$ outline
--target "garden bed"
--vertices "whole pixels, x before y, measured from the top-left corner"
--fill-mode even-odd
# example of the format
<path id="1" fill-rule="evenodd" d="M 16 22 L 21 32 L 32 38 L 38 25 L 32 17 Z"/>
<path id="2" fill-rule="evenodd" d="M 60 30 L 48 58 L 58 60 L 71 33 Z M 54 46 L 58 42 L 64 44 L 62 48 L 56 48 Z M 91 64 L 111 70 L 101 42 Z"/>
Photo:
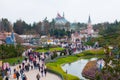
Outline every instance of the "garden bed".
<path id="1" fill-rule="evenodd" d="M 108 72 L 104 72 L 104 74 L 102 69 L 101 71 L 99 70 L 98 69 L 96 65 L 96 61 L 91 61 L 87 63 L 82 72 L 82 75 L 87 78 L 91 80 L 120 80 L 120 75 L 116 76 L 112 75 Z"/>
<path id="2" fill-rule="evenodd" d="M 92 80 L 96 79 L 95 78 L 96 73 L 98 70 L 96 64 L 96 60 L 94 61 L 89 61 L 84 68 L 82 72 L 82 74 L 83 76 Z"/>

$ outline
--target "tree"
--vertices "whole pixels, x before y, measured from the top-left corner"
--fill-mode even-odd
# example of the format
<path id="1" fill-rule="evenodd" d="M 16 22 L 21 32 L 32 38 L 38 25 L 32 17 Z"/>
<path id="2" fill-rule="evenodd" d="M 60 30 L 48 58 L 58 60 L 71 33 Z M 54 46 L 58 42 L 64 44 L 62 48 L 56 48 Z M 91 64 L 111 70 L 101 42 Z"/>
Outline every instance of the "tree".
<path id="1" fill-rule="evenodd" d="M 11 32 L 12 30 L 12 24 L 7 20 L 9 19 L 4 18 L 6 19 L 2 18 L 2 20 L 0 22 L 0 31 L 2 31 Z"/>
<path id="2" fill-rule="evenodd" d="M 65 25 L 65 26 L 67 30 L 65 31 L 68 31 L 70 27 L 70 23 L 68 21 Z"/>
<path id="3" fill-rule="evenodd" d="M 42 34 L 41 33 L 42 22 L 40 22 L 32 24 L 35 26 L 33 27 L 38 34 Z"/>
<path id="4" fill-rule="evenodd" d="M 18 22 L 17 20 L 15 24 L 14 22 L 14 28 L 13 26 L 14 32 L 16 32 L 18 34 L 23 34 L 24 30 L 24 25 L 22 20 L 18 20 Z"/>
<path id="5" fill-rule="evenodd" d="M 23 46 L 19 45 L 19 44 L 15 46 L 16 45 L 9 45 L 4 44 L 0 45 L 0 59 L 4 59 L 9 58 L 18 57 L 22 55 L 24 48 Z"/>

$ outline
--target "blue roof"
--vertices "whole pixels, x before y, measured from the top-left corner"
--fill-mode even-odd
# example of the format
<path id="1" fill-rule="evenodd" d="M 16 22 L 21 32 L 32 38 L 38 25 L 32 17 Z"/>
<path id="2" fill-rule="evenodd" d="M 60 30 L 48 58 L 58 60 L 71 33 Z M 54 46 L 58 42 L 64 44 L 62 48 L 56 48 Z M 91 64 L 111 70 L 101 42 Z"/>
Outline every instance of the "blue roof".
<path id="1" fill-rule="evenodd" d="M 6 44 L 14 44 L 15 43 L 14 39 L 15 41 L 14 33 L 12 32 L 11 36 L 6 37 L 5 42 L 6 40 Z"/>
<path id="2" fill-rule="evenodd" d="M 56 24 L 66 24 L 68 21 L 64 18 L 56 18 L 55 21 Z"/>

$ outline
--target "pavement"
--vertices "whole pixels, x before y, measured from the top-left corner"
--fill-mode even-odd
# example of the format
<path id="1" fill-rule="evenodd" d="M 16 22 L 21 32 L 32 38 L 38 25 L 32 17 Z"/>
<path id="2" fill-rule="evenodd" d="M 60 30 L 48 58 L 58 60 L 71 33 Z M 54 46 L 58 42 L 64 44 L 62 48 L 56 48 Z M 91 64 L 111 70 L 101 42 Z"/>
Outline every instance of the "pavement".
<path id="1" fill-rule="evenodd" d="M 39 73 L 40 75 L 40 80 L 63 80 L 61 78 L 54 74 L 49 72 L 47 72 L 46 77 L 44 74 L 42 78 L 41 72 L 38 71 L 40 70 L 38 69 L 32 69 L 31 71 L 31 68 L 28 72 L 26 71 L 24 72 L 25 76 L 26 74 L 27 80 L 37 80 L 36 77 L 37 74 Z M 11 75 L 9 75 L 9 80 L 18 80 L 16 79 L 13 78 L 13 73 L 15 72 L 13 72 L 15 68 L 18 72 L 19 70 L 19 64 L 18 64 L 14 66 L 10 66 L 11 70 Z M 39 63 L 42 64 L 42 63 L 41 59 Z M 20 75 L 19 80 L 22 80 Z M 5 80 L 4 78 L 3 80 Z M 38 62 L 38 59 L 37 60 Z M 27 62 L 26 61 L 26 63 L 27 63 Z"/>
<path id="2" fill-rule="evenodd" d="M 42 78 L 42 76 L 38 69 L 32 69 L 34 70 L 30 70 L 29 72 L 24 72 L 27 77 L 27 80 L 37 80 L 36 77 L 36 76 L 39 72 L 40 76 L 40 80 L 63 80 L 61 78 L 54 74 L 47 72 L 46 77 L 44 74 Z M 11 70 L 12 70 L 9 80 L 16 80 L 18 79 L 14 79 L 13 76 L 13 69 L 19 66 L 17 65 L 15 66 L 11 66 Z M 20 80 L 22 80 L 20 76 L 19 79 Z M 4 78 L 3 80 L 5 80 Z"/>

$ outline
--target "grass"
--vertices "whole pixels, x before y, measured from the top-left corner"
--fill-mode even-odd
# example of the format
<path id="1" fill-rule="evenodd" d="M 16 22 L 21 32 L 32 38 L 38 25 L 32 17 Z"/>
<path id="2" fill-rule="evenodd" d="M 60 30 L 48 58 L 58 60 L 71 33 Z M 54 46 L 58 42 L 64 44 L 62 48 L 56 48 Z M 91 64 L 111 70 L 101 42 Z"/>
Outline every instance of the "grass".
<path id="1" fill-rule="evenodd" d="M 92 50 L 88 50 L 76 55 L 76 56 L 81 57 L 81 56 L 94 55 L 104 55 L 104 49 L 94 49 Z"/>
<path id="2" fill-rule="evenodd" d="M 18 63 L 18 60 L 20 60 L 20 62 L 25 58 L 22 57 L 17 57 L 13 58 L 10 58 L 1 60 L 4 62 L 7 62 L 11 64 L 12 66 L 14 63 Z"/>
<path id="3" fill-rule="evenodd" d="M 54 48 L 49 48 L 49 50 L 45 49 L 35 50 L 38 52 L 45 52 L 52 51 L 50 52 L 56 51 L 60 51 L 64 50 L 64 48 L 58 47 Z"/>
<path id="4" fill-rule="evenodd" d="M 57 59 L 56 61 L 51 63 L 52 62 L 50 62 L 46 64 L 48 69 L 50 69 L 56 72 L 59 72 L 62 76 L 63 74 L 64 79 L 67 80 L 81 80 L 79 78 L 70 74 L 65 74 L 67 73 L 63 71 L 61 67 L 62 64 L 70 63 L 75 61 L 79 59 L 84 59 L 82 58 L 88 59 L 94 57 L 99 57 L 100 58 L 104 56 L 100 54 L 103 54 L 103 52 L 104 54 L 103 49 L 98 49 L 100 50 L 91 50 L 85 51 L 79 54 L 71 56 L 69 56 L 62 58 Z"/>

